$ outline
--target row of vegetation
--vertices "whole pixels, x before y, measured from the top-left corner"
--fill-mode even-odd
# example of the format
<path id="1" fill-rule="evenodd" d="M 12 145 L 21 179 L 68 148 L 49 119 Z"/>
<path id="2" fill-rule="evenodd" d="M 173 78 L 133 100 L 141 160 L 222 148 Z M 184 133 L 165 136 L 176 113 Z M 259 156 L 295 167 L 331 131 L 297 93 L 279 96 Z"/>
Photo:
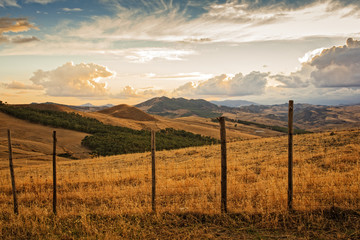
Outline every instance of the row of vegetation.
<path id="1" fill-rule="evenodd" d="M 279 126 L 269 125 L 253 122 L 248 121 L 231 119 L 226 117 L 225 116 L 225 120 L 231 122 L 238 123 L 251 126 L 255 126 L 260 128 L 269 129 L 275 131 L 286 133 L 288 133 L 288 128 Z M 294 128 L 293 130 L 294 134 L 304 134 L 311 133 L 310 131 L 302 130 L 304 129 Z M 211 120 L 214 122 L 218 122 L 218 120 L 219 119 L 215 118 Z"/>
<path id="2" fill-rule="evenodd" d="M 130 153 L 150 151 L 150 131 L 144 130 L 135 130 L 128 128 L 103 124 L 103 123 L 95 119 L 81 116 L 80 114 L 46 110 L 40 110 L 27 107 L 13 106 L 5 104 L 0 104 L 0 111 L 15 117 L 43 125 L 73 130 L 92 134 L 82 139 L 82 145 L 87 147 L 92 150 L 94 155 L 99 155 L 103 156 Z M 156 145 L 157 150 L 165 150 L 174 149 L 192 146 L 199 146 L 217 143 L 218 141 L 212 138 L 195 134 L 181 130 L 169 129 L 170 128 L 157 132 Z"/>

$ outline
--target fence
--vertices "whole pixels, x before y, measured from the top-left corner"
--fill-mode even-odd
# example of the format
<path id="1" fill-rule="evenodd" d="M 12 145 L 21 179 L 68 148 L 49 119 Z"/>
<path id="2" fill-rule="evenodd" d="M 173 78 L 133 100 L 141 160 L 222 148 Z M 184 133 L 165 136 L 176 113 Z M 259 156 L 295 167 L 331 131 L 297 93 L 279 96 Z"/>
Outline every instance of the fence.
<path id="1" fill-rule="evenodd" d="M 18 202 L 20 212 L 26 210 L 67 214 L 87 211 L 104 214 L 139 213 L 155 211 L 160 212 L 196 212 L 209 213 L 230 212 L 261 213 L 284 212 L 290 210 L 311 210 L 338 207 L 345 209 L 360 209 L 360 169 L 359 164 L 360 154 L 359 131 L 353 131 L 292 136 L 290 124 L 290 137 L 265 138 L 248 141 L 229 143 L 224 147 L 227 141 L 222 141 L 222 152 L 218 147 L 209 146 L 157 152 L 155 157 L 155 144 L 152 152 L 92 159 L 85 161 L 63 161 L 56 163 L 56 146 L 53 154 L 46 155 L 50 160 L 53 156 L 53 165 L 45 164 L 34 167 L 17 168 L 13 186 L 9 182 L 9 169 L 1 170 L 0 189 L 0 205 L 3 210 L 12 208 L 13 203 Z M 57 167 L 58 172 L 54 175 L 52 170 Z M 226 135 L 223 126 L 221 135 Z M 17 158 L 8 157 L 16 162 Z M 11 202 L 11 194 L 15 199 Z M 53 138 L 56 144 L 56 134 Z M 292 158 L 293 163 L 288 167 Z M 293 181 L 289 180 L 292 174 Z M 19 196 L 12 195 L 17 192 Z"/>

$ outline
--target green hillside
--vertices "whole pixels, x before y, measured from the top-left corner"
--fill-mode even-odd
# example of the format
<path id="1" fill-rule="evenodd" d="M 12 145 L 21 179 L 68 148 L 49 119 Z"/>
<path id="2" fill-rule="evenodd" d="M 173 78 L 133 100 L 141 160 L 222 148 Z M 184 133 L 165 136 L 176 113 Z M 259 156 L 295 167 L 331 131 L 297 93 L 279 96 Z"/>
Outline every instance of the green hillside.
<path id="1" fill-rule="evenodd" d="M 40 110 L 26 107 L 14 106 L 2 104 L 0 107 L 0 111 L 20 119 L 28 120 L 33 123 L 37 123 L 49 126 L 68 129 L 92 134 L 82 139 L 82 144 L 92 150 L 94 155 L 103 155 L 101 156 L 129 153 L 150 151 L 150 131 L 144 130 L 135 130 L 128 128 L 103 124 L 103 123 L 95 119 L 82 116 L 76 113 L 70 113 L 58 111 L 44 110 Z M 157 132 L 156 147 L 159 150 L 165 150 L 194 146 L 198 146 L 217 143 L 216 139 L 195 134 L 181 130 L 177 130 L 169 128 Z"/>

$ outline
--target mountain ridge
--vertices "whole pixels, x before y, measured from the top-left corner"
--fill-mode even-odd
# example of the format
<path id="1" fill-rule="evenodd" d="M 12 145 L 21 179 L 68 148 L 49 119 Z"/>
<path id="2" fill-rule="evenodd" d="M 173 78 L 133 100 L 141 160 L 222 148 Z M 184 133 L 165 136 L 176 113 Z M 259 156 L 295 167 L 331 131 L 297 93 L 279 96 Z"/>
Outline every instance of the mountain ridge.
<path id="1" fill-rule="evenodd" d="M 254 102 L 243 100 L 224 100 L 222 101 L 210 101 L 210 102 L 219 106 L 234 107 L 246 106 L 251 105 L 260 105 Z"/>

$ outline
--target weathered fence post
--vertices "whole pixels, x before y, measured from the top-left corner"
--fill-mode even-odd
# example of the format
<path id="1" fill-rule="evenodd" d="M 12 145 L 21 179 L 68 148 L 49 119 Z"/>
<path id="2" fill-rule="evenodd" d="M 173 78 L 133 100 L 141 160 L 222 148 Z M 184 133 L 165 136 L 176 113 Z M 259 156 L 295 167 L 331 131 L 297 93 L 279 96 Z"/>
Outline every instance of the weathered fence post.
<path id="1" fill-rule="evenodd" d="M 53 212 L 56 216 L 57 212 L 57 189 L 56 172 L 56 146 L 57 140 L 56 135 L 56 131 L 53 131 Z"/>
<path id="2" fill-rule="evenodd" d="M 293 104 L 293 100 L 289 100 L 288 120 L 288 200 L 287 202 L 288 206 L 288 210 L 293 210 L 293 111 L 294 109 Z"/>
<path id="3" fill-rule="evenodd" d="M 151 148 L 152 166 L 152 211 L 155 212 L 156 212 L 156 182 L 155 159 L 156 144 L 155 143 L 155 131 L 153 130 L 151 130 Z"/>
<path id="4" fill-rule="evenodd" d="M 227 213 L 227 162 L 226 143 L 226 135 L 225 124 L 225 120 L 224 116 L 219 118 L 220 127 L 221 147 L 221 213 Z"/>
<path id="5" fill-rule="evenodd" d="M 13 197 L 14 211 L 15 214 L 18 214 L 18 205 L 16 191 L 15 178 L 13 166 L 12 152 L 11 135 L 9 128 L 7 131 L 8 133 L 8 141 L 9 159 L 10 174 L 11 178 L 12 188 Z"/>

